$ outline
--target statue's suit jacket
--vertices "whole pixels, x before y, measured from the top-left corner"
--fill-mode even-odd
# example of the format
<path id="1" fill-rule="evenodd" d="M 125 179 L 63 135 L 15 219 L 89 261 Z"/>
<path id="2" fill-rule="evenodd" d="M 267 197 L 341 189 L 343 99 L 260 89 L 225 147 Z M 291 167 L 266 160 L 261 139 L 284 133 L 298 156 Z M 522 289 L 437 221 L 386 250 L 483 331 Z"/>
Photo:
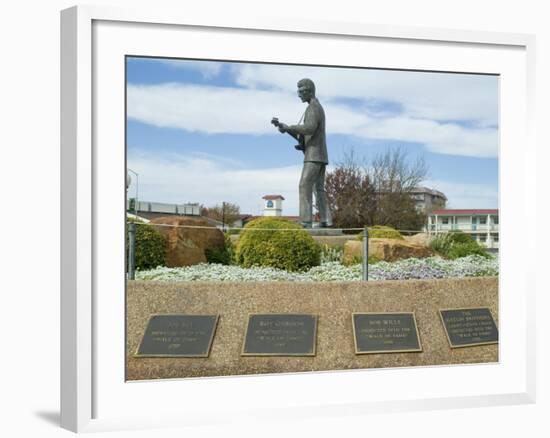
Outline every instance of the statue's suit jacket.
<path id="1" fill-rule="evenodd" d="M 328 164 L 328 156 L 326 143 L 325 122 L 325 116 L 323 108 L 317 99 L 313 97 L 310 102 L 305 112 L 304 119 L 304 123 L 300 125 L 290 125 L 289 130 L 297 134 L 303 135 L 305 140 L 304 162 L 318 162 Z"/>

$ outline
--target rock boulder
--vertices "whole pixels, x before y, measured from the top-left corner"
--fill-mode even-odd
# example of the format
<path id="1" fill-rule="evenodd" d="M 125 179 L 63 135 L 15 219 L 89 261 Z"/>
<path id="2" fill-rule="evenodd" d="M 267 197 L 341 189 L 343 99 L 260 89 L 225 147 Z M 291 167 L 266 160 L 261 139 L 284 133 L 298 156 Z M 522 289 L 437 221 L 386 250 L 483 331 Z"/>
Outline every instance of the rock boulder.
<path id="1" fill-rule="evenodd" d="M 428 246 L 431 240 L 430 236 L 426 233 L 420 233 L 410 236 L 404 236 L 404 237 L 408 242 L 424 246 Z"/>
<path id="2" fill-rule="evenodd" d="M 174 226 L 209 227 L 213 227 L 204 219 L 199 217 L 179 216 L 166 216 L 151 220 L 150 225 L 160 224 L 167 225 L 173 225 L 173 227 L 159 226 L 155 228 L 161 232 L 167 239 L 167 247 L 166 262 L 168 267 L 172 267 L 187 266 L 202 263 L 207 261 L 205 253 L 206 249 L 222 249 L 224 245 L 224 235 L 219 229 L 211 228 L 179 228 Z"/>
<path id="3" fill-rule="evenodd" d="M 380 238 L 369 239 L 369 256 L 373 256 L 381 260 L 388 261 L 393 261 L 410 258 L 423 258 L 431 256 L 434 254 L 432 250 L 425 246 L 404 240 Z M 362 258 L 362 248 L 363 242 L 356 240 L 348 240 L 344 246 L 344 263 L 351 263 Z"/>

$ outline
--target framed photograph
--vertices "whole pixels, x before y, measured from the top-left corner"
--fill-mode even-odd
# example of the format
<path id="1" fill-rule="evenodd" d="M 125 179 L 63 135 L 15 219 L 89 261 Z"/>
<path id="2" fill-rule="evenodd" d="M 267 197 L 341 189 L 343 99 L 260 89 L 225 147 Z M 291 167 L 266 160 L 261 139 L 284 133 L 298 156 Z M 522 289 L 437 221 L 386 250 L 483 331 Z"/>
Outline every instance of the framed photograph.
<path id="1" fill-rule="evenodd" d="M 528 403 L 534 401 L 534 270 L 523 255 L 533 247 L 535 233 L 514 233 L 535 220 L 534 142 L 532 136 L 534 36 L 352 24 L 240 19 L 223 22 L 207 16 L 75 6 L 62 12 L 62 426 L 75 431 L 172 426 L 234 420 L 252 414 L 308 416 L 329 408 L 334 416 L 352 407 L 363 412 Z"/>

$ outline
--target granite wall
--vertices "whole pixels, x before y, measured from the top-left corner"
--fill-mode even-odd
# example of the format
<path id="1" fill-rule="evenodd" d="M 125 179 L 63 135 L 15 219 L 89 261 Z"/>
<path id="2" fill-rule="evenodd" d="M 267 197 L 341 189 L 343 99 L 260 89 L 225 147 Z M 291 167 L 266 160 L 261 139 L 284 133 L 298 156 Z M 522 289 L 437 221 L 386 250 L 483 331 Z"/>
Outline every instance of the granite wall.
<path id="1" fill-rule="evenodd" d="M 276 282 L 260 283 L 222 283 L 129 281 L 127 290 L 127 379 L 132 380 L 310 371 L 494 362 L 498 362 L 498 344 L 451 349 L 438 313 L 439 309 L 473 307 L 488 307 L 498 326 L 498 278 L 485 278 L 329 283 Z M 143 335 L 150 315 L 160 313 L 220 314 L 209 358 L 138 358 L 134 356 Z M 241 356 L 248 315 L 254 313 L 310 313 L 318 315 L 316 355 L 312 357 L 259 357 Z M 355 354 L 351 316 L 352 312 L 414 312 L 423 352 L 405 353 Z"/>

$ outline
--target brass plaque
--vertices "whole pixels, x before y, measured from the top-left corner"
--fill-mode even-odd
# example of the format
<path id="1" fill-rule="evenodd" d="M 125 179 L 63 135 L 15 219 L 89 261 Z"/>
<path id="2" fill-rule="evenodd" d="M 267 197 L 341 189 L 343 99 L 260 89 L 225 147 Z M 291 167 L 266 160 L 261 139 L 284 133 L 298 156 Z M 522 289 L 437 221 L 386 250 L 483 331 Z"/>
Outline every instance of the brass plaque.
<path id="1" fill-rule="evenodd" d="M 444 309 L 439 311 L 442 322 L 451 348 L 455 348 L 482 345 L 494 344 L 498 343 L 498 330 L 490 311 L 488 308 L 463 308 L 459 309 Z"/>
<path id="2" fill-rule="evenodd" d="M 410 312 L 387 312 L 383 313 L 352 313 L 352 322 L 356 354 L 389 353 L 412 352 L 421 352 L 422 350 L 415 318 L 414 313 Z"/>
<path id="3" fill-rule="evenodd" d="M 158 314 L 151 316 L 139 347 L 135 355 L 137 357 L 208 357 L 218 321 L 218 315 L 197 315 L 175 314 Z"/>
<path id="4" fill-rule="evenodd" d="M 243 356 L 315 356 L 316 346 L 317 316 L 312 314 L 254 314 L 249 316 L 248 326 L 246 331 L 242 353 Z"/>

